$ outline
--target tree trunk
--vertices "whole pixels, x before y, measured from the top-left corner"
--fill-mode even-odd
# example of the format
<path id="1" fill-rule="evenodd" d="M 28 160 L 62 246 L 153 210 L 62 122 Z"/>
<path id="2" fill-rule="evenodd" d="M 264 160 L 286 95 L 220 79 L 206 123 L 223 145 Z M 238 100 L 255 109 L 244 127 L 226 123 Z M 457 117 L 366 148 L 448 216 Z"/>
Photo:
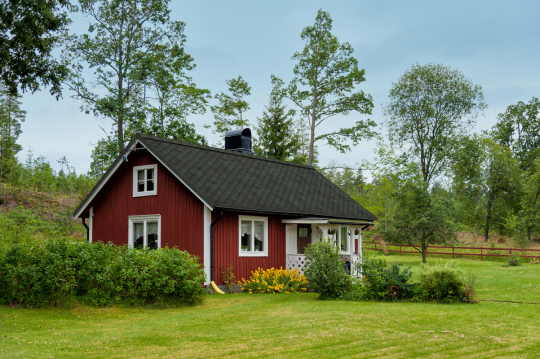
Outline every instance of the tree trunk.
<path id="1" fill-rule="evenodd" d="M 427 262 L 426 257 L 427 259 L 427 245 L 423 244 L 422 245 L 422 262 L 425 263 Z"/>
<path id="2" fill-rule="evenodd" d="M 488 205 L 486 219 L 484 235 L 484 242 L 488 242 L 489 234 L 489 224 L 491 217 L 491 209 L 492 203 L 488 198 Z"/>

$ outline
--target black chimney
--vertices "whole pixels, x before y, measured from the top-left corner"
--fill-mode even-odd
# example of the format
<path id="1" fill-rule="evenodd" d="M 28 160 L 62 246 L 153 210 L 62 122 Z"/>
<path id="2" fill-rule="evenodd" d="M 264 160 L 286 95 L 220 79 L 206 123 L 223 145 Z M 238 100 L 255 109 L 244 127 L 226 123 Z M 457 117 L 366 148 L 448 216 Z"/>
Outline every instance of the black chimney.
<path id="1" fill-rule="evenodd" d="M 252 150 L 252 146 L 251 131 L 249 128 L 245 128 L 245 129 L 229 131 L 225 133 L 225 149 L 238 152 L 249 154 L 253 154 Z"/>

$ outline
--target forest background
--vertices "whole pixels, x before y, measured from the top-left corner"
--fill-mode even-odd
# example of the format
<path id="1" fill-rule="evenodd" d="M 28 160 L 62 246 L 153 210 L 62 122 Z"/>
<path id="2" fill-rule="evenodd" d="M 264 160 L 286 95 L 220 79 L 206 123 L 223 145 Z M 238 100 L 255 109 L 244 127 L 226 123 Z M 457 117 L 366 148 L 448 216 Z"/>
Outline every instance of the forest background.
<path id="1" fill-rule="evenodd" d="M 1 95 L 1 154 L 0 171 L 4 208 L 22 204 L 40 211 L 23 215 L 64 223 L 67 232 L 73 230 L 71 210 L 103 173 L 136 131 L 196 143 L 222 146 L 222 136 L 228 130 L 248 126 L 254 127 L 255 151 L 258 155 L 314 165 L 328 178 L 376 215 L 389 238 L 399 239 L 391 230 L 399 227 L 399 219 L 415 199 L 403 196 L 403 192 L 420 186 L 425 193 L 416 200 L 433 202 L 439 219 L 453 223 L 443 231 L 481 233 L 487 242 L 491 233 L 509 236 L 520 246 L 527 246 L 538 239 L 540 176 L 538 98 L 523 95 L 535 91 L 531 86 L 519 96 L 511 96 L 499 113 L 490 112 L 482 87 L 470 70 L 466 77 L 458 68 L 419 60 L 433 59 L 429 56 L 405 56 L 407 63 L 395 77 L 390 79 L 389 92 L 374 99 L 367 89 L 370 60 L 362 62 L 364 52 L 378 50 L 359 42 L 350 44 L 359 34 L 347 34 L 329 12 L 315 9 L 300 16 L 306 19 L 292 35 L 303 41 L 285 57 L 293 56 L 287 76 L 268 75 L 269 91 L 262 97 L 260 89 L 253 90 L 249 78 L 241 73 L 222 80 L 227 86 L 205 89 L 195 79 L 201 70 L 187 50 L 186 23 L 175 20 L 174 9 L 165 1 L 84 1 L 74 4 L 63 1 L 47 1 L 59 21 L 48 56 L 57 67 L 46 81 L 4 77 Z M 19 138 L 22 131 L 34 132 L 37 127 L 25 122 L 28 93 L 45 96 L 36 92 L 39 88 L 49 89 L 52 95 L 61 96 L 61 104 L 74 99 L 89 120 L 93 115 L 101 120 L 99 137 L 94 137 L 90 171 L 78 174 L 65 156 L 51 162 L 26 147 L 23 153 Z M 326 82 L 316 78 L 311 70 L 320 68 L 321 59 L 326 59 Z M 479 117 L 490 116 L 492 125 L 475 132 Z M 328 97 L 315 98 L 312 89 L 323 86 Z M 264 109 L 250 110 L 251 103 L 261 103 L 265 98 L 267 102 Z M 73 25 L 70 20 L 82 17 L 90 26 Z M 139 45 L 124 48 L 121 39 Z M 403 101 L 420 96 L 425 102 Z M 45 202 L 58 209 L 52 215 Z M 47 94 L 49 103 L 55 107 L 54 98 Z M 538 31 L 525 25 L 524 32 Z M 465 96 L 447 96 L 457 91 Z M 322 50 L 312 51 L 315 45 L 321 45 Z M 454 112 L 438 111 L 450 107 Z M 214 79 L 217 69 L 211 68 Z M 423 116 L 410 115 L 419 111 Z M 423 39 L 426 44 L 434 39 Z"/>

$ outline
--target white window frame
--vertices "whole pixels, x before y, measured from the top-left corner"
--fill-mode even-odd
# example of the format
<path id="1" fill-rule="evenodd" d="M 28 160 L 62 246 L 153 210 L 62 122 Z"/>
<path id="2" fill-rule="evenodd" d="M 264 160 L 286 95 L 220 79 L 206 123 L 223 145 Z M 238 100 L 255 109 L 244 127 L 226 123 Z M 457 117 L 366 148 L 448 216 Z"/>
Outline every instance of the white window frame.
<path id="1" fill-rule="evenodd" d="M 239 243 L 238 249 L 240 257 L 268 257 L 268 245 L 269 241 L 268 234 L 268 217 L 256 216 L 250 216 L 240 215 L 238 223 L 238 237 Z M 254 221 L 264 221 L 264 251 L 242 251 L 241 245 L 242 241 L 241 224 L 242 220 L 248 221 L 252 221 L 252 233 L 255 234 L 254 225 Z M 253 234 L 252 243 L 252 249 L 254 244 L 254 236 Z"/>
<path id="2" fill-rule="evenodd" d="M 133 168 L 133 197 L 139 197 L 146 196 L 157 195 L 157 164 L 151 164 L 153 165 L 135 166 Z M 145 190 L 146 188 L 147 178 L 146 180 L 147 169 L 154 169 L 154 190 L 152 191 L 137 192 L 138 186 L 138 171 L 144 170 L 145 176 Z"/>
<path id="3" fill-rule="evenodd" d="M 147 247 L 148 243 L 147 242 L 148 238 L 147 237 L 147 221 L 156 221 L 157 219 L 158 225 L 158 244 L 157 246 L 160 250 L 162 241 L 161 236 L 161 216 L 158 214 L 155 215 L 147 215 L 129 216 L 128 219 L 129 224 L 128 231 L 128 246 L 133 249 L 134 245 L 133 232 L 134 223 L 144 222 L 144 226 L 143 247 Z"/>

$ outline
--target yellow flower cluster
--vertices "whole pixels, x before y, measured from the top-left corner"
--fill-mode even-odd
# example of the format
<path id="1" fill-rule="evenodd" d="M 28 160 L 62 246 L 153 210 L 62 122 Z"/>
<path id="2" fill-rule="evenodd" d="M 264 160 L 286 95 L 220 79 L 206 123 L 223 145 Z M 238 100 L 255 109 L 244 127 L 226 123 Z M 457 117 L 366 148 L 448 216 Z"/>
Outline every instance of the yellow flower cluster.
<path id="1" fill-rule="evenodd" d="M 288 268 L 284 269 L 278 269 L 272 268 L 265 270 L 259 267 L 256 271 L 252 272 L 249 280 L 242 279 L 239 283 L 243 293 L 270 293 L 274 294 L 279 293 L 285 293 L 285 294 L 302 292 L 307 290 L 307 281 L 305 276 L 296 269 L 292 270 Z"/>

